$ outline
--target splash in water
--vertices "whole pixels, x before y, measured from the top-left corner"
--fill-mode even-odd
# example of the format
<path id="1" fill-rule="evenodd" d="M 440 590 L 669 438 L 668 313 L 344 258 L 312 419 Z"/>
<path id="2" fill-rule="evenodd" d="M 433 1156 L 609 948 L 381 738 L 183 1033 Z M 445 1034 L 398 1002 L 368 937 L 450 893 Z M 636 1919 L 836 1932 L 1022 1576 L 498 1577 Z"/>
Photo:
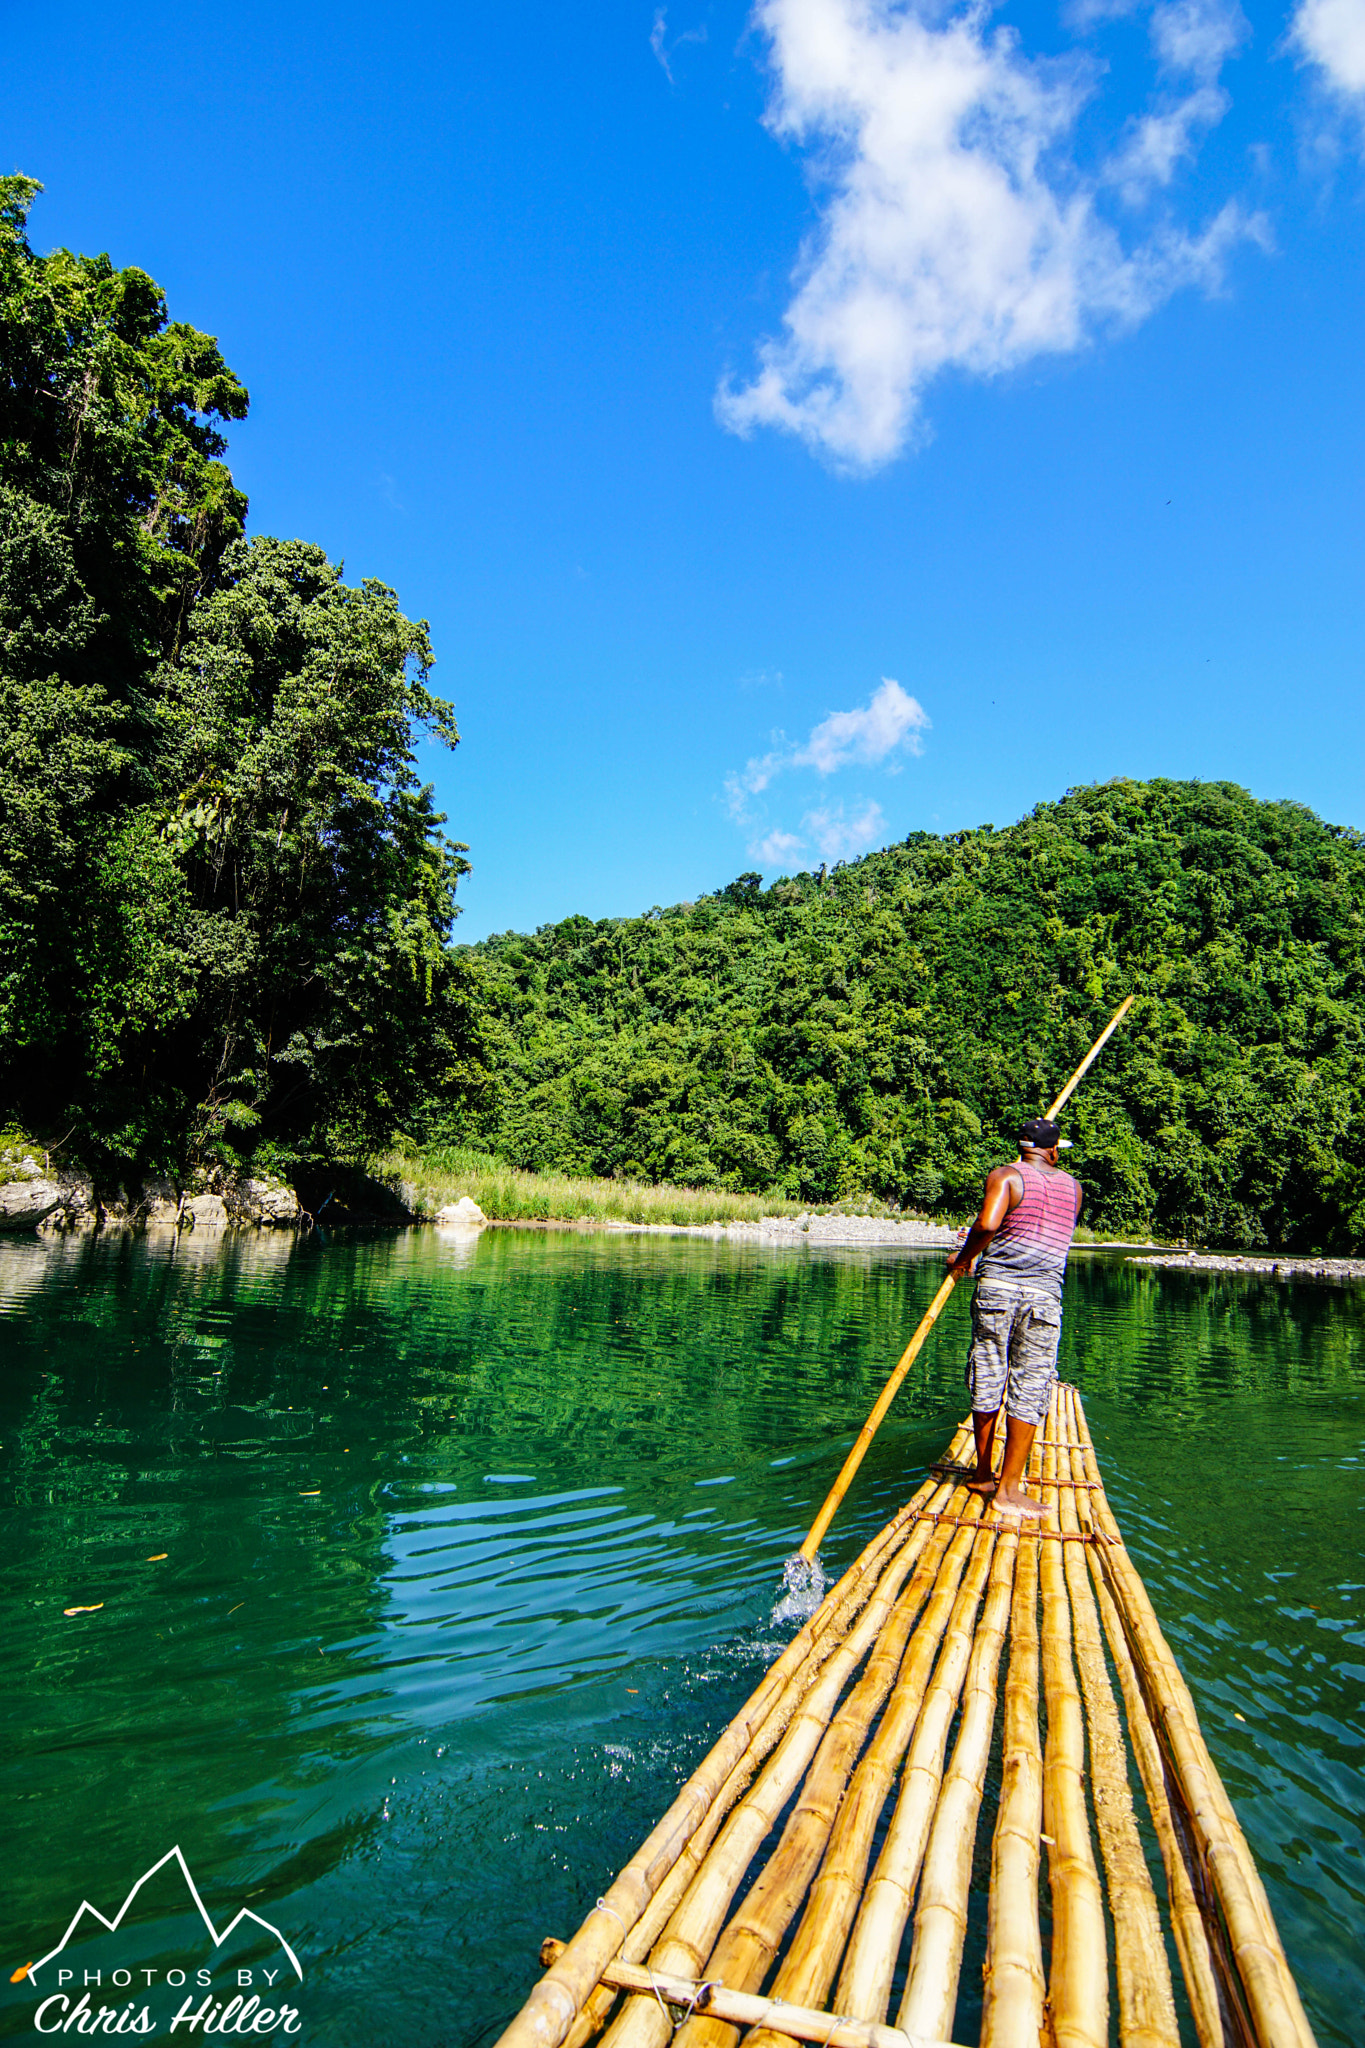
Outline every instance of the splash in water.
<path id="1" fill-rule="evenodd" d="M 817 1610 L 830 1583 L 818 1555 L 809 1561 L 798 1551 L 786 1559 L 783 1569 L 784 1594 L 773 1609 L 772 1622 L 775 1626 L 792 1620 L 804 1621 Z"/>

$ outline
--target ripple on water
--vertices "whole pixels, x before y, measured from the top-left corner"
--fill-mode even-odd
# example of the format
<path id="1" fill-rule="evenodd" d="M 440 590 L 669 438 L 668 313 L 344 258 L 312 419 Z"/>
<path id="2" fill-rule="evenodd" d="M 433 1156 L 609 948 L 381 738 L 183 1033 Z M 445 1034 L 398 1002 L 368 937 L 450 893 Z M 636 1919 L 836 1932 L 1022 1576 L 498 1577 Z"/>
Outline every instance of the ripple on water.
<path id="1" fill-rule="evenodd" d="M 13 1670 L 0 1713 L 16 1794 L 7 1811 L 13 1941 L 49 1947 L 82 1896 L 118 1901 L 151 1842 L 180 1840 L 215 1898 L 266 1902 L 308 1955 L 309 2018 L 330 2045 L 390 2038 L 420 2044 L 494 2034 L 532 1979 L 541 1938 L 571 1931 L 825 1587 L 906 1497 L 962 1412 L 963 1315 L 950 1319 L 900 1395 L 804 1587 L 783 1570 L 938 1277 L 938 1263 L 888 1251 L 850 1260 L 724 1244 L 504 1232 L 450 1252 L 432 1232 L 323 1244 L 240 1235 L 182 1258 L 178 1242 L 0 1241 L 6 1372 L 0 1380 L 0 1623 Z M 1082 1385 L 1113 1499 L 1259 1857 L 1323 2047 L 1354 2040 L 1365 1988 L 1356 1932 L 1365 1910 L 1365 1619 L 1358 1472 L 1365 1439 L 1361 1291 L 1291 1287 L 1085 1261 L 1068 1291 L 1063 1370 Z"/>

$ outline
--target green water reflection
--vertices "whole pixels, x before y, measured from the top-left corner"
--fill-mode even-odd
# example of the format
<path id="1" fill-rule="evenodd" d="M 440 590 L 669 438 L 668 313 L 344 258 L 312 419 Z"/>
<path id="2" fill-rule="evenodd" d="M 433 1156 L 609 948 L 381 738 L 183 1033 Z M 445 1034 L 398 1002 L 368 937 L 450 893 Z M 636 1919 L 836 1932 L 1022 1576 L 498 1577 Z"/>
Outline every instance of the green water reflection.
<path id="1" fill-rule="evenodd" d="M 417 1231 L 352 1241 L 0 1242 L 0 1452 L 8 1973 L 57 1941 L 83 1897 L 111 1915 L 136 1877 L 178 1843 L 220 1927 L 244 1903 L 279 1927 L 304 1960 L 303 2037 L 330 2044 L 459 2043 L 491 2038 L 525 1992 L 543 1934 L 570 1932 L 775 1650 L 769 1614 L 780 1572 L 939 1273 L 938 1263 L 888 1252 L 815 1255 L 685 1240 L 495 1231 L 472 1243 Z M 1320 2041 L 1355 2041 L 1365 1978 L 1355 1939 L 1365 1887 L 1361 1495 L 1365 1292 L 1141 1270 L 1109 1257 L 1078 1262 L 1069 1287 L 1064 1370 L 1083 1387 L 1111 1491 L 1262 1866 Z M 961 1412 L 962 1308 L 956 1303 L 925 1373 L 905 1389 L 827 1546 L 842 1564 L 902 1499 Z M 205 1945 L 179 1884 L 156 1880 L 116 1936 L 76 1945 L 84 1967 L 167 1967 Z M 19 1986 L 0 2005 L 0 2033 L 32 2032 L 34 1997 Z M 220 1961 L 270 1963 L 272 1940 L 246 1928 Z M 956 2036 L 971 2041 L 979 2004 L 967 1971 Z"/>

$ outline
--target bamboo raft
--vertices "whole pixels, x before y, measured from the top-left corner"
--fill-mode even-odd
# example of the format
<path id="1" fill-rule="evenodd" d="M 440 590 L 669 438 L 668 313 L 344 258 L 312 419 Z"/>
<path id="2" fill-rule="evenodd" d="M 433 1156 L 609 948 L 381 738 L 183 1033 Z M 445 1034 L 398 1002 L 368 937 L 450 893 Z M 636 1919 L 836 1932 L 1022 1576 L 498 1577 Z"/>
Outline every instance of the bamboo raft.
<path id="1" fill-rule="evenodd" d="M 838 2048 L 951 2048 L 975 1854 L 998 1710 L 1002 1713 L 1000 1784 L 992 1825 L 980 2048 L 1176 2048 L 1182 2038 L 1173 1975 L 1178 1970 L 1198 2048 L 1312 2048 L 1313 2040 L 1254 1861 L 1204 1742 L 1192 1700 L 1110 1510 L 1078 1392 L 1060 1385 L 1032 1453 L 1029 1482 L 1048 1510 L 1041 1523 L 1002 1517 L 962 1484 L 971 1427 L 962 1425 L 942 1464 L 826 1595 L 570 1942 L 546 1941 L 543 1973 L 499 2048 L 667 2048 L 785 2048 L 792 2039 Z M 1161 1897 L 1139 1835 L 1134 1777 L 1160 1853 Z M 1044 1873 L 1051 1904 L 1047 1937 L 1039 1904 Z"/>

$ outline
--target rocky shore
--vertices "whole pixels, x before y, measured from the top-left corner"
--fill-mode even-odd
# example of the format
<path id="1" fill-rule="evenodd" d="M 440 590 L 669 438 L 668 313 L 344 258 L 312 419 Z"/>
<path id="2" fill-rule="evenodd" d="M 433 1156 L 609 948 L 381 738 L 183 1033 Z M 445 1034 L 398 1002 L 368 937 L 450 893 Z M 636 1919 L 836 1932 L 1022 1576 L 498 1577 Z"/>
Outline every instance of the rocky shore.
<path id="1" fill-rule="evenodd" d="M 337 1169 L 335 1176 L 321 1175 L 316 1192 L 305 1184 L 305 1195 L 280 1176 L 234 1176 L 217 1169 L 199 1174 L 187 1182 L 157 1177 L 135 1186 L 99 1185 L 83 1172 L 55 1170 L 49 1155 L 12 1148 L 0 1159 L 0 1235 L 36 1233 L 43 1236 L 85 1231 L 132 1230 L 195 1232 L 202 1237 L 235 1228 L 293 1229 L 350 1224 L 402 1227 L 423 1222 L 454 1230 L 479 1229 L 488 1219 L 467 1195 L 433 1215 L 423 1212 L 415 1187 L 376 1180 L 353 1169 Z"/>
<path id="2" fill-rule="evenodd" d="M 1129 1258 L 1128 1264 L 1158 1266 L 1166 1269 L 1260 1275 L 1282 1279 L 1311 1278 L 1337 1282 L 1346 1282 L 1365 1279 L 1365 1259 L 1269 1253 L 1242 1255 L 1182 1250 L 1173 1250 Z"/>
<path id="3" fill-rule="evenodd" d="M 33 1232 L 44 1234 L 77 1230 L 148 1228 L 216 1232 L 235 1226 L 297 1226 L 307 1216 L 296 1191 L 279 1177 L 203 1176 L 204 1184 L 183 1186 L 169 1179 L 153 1179 L 132 1189 L 122 1185 L 99 1187 L 87 1174 L 55 1170 L 47 1156 L 40 1161 L 35 1152 L 7 1159 L 0 1185 L 0 1233 Z"/>

